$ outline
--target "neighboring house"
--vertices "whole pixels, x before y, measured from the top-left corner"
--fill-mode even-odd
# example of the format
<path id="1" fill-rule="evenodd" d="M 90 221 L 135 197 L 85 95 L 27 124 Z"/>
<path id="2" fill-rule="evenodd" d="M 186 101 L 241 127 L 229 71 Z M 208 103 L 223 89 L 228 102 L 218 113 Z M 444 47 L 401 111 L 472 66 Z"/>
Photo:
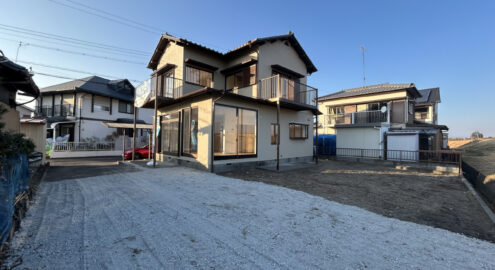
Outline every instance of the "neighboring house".
<path id="1" fill-rule="evenodd" d="M 151 108 L 155 105 L 155 88 L 157 93 L 156 102 L 159 117 L 158 160 L 174 160 L 174 161 L 213 171 L 228 170 L 242 166 L 275 165 L 277 158 L 281 162 L 309 160 L 313 159 L 313 127 L 314 115 L 318 114 L 316 103 L 317 93 L 316 89 L 306 85 L 306 76 L 317 70 L 293 34 L 284 35 L 254 39 L 239 47 L 226 53 L 221 53 L 184 39 L 166 35 L 162 35 L 148 66 L 153 72 L 150 85 L 151 94 L 142 103 L 144 107 Z M 277 114 L 277 100 L 281 108 Z M 279 142 L 279 152 L 277 152 L 277 142 Z"/>
<path id="2" fill-rule="evenodd" d="M 437 104 L 439 100 L 439 88 L 427 89 L 418 91 L 413 83 L 407 84 L 392 84 L 386 83 L 344 90 L 318 98 L 319 108 L 324 114 L 319 120 L 319 134 L 337 134 L 337 155 L 340 149 L 372 149 L 379 150 L 372 155 L 380 155 L 384 149 L 395 150 L 408 150 L 412 151 L 423 150 L 439 150 L 445 148 L 444 141 L 444 132 L 448 130 L 447 126 L 437 124 Z M 417 114 L 417 108 L 423 113 L 424 109 L 429 113 L 425 115 Z"/>
<path id="3" fill-rule="evenodd" d="M 438 103 L 441 103 L 440 96 L 440 88 L 431 88 L 429 89 L 425 89 L 419 90 L 421 97 L 415 98 L 415 120 L 426 123 L 433 124 L 437 124 L 438 120 Z"/>
<path id="4" fill-rule="evenodd" d="M 25 105 L 19 105 L 21 106 L 17 106 L 16 109 L 19 113 L 21 118 L 32 118 L 34 111 L 35 110 Z"/>
<path id="5" fill-rule="evenodd" d="M 61 136 L 69 135 L 68 141 L 73 142 L 96 141 L 102 142 L 117 131 L 119 135 L 123 134 L 123 130 L 119 130 L 105 126 L 101 123 L 109 121 L 128 123 L 133 121 L 134 86 L 126 79 L 114 80 L 110 80 L 96 76 L 89 77 L 51 86 L 41 89 L 41 96 L 37 101 L 36 114 L 46 118 L 48 122 L 47 138 L 55 138 Z M 152 111 L 143 109 L 139 110 L 138 117 L 139 122 L 152 122 Z M 132 129 L 126 132 L 126 135 L 133 136 Z M 140 131 L 138 136 L 148 136 Z"/>
<path id="6" fill-rule="evenodd" d="M 36 98 L 39 94 L 39 89 L 31 78 L 32 76 L 25 67 L 18 65 L 11 61 L 0 52 L 0 106 L 7 110 L 7 111 L 2 117 L 1 121 L 5 123 L 4 129 L 16 133 L 20 133 L 20 114 L 16 109 L 18 106 L 16 102 L 16 93 L 21 90 L 26 95 Z"/>

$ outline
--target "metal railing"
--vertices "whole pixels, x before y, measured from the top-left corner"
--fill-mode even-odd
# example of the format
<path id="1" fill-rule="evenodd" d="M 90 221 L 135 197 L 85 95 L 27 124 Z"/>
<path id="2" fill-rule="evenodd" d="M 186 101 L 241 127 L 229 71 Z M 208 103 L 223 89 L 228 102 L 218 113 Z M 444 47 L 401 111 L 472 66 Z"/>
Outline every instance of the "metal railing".
<path id="1" fill-rule="evenodd" d="M 338 124 L 367 124 L 388 122 L 388 112 L 384 112 L 377 110 L 372 111 L 365 111 L 349 113 L 344 114 L 328 115 L 324 115 L 325 126 L 326 125 L 332 126 Z"/>
<path id="2" fill-rule="evenodd" d="M 317 94 L 317 89 L 313 87 L 282 77 L 279 74 L 274 76 L 270 77 L 259 80 L 257 84 L 257 94 L 256 98 L 264 99 L 279 98 L 307 105 L 316 106 Z"/>
<path id="3" fill-rule="evenodd" d="M 403 162 L 418 162 L 433 163 L 452 164 L 460 167 L 462 163 L 462 154 L 460 151 L 450 150 L 418 150 L 416 151 L 406 150 L 362 149 L 356 148 L 336 148 L 336 156 L 347 157 L 353 157 L 371 159 L 379 159 Z"/>
<path id="4" fill-rule="evenodd" d="M 36 106 L 35 111 L 36 115 L 39 116 L 49 117 L 58 116 L 74 116 L 74 105 L 70 104 L 65 104 L 61 105 L 56 105 L 52 106 L 50 105 L 40 106 Z"/>
<path id="5" fill-rule="evenodd" d="M 83 151 L 111 151 L 115 150 L 115 143 L 98 143 L 78 142 L 66 142 L 62 143 L 56 143 L 53 147 L 53 151 L 58 152 L 62 152 Z"/>
<path id="6" fill-rule="evenodd" d="M 255 98 L 264 99 L 280 98 L 297 103 L 314 106 L 316 106 L 317 98 L 317 89 L 313 87 L 277 75 L 259 80 L 256 84 L 244 87 L 232 89 L 232 93 L 244 95 Z M 146 80 L 136 87 L 136 106 L 140 107 L 147 103 L 152 98 L 155 96 L 155 90 L 158 97 L 163 97 L 176 99 L 188 93 L 204 88 L 204 86 L 186 82 L 181 79 L 172 77 L 164 77 L 158 80 L 156 76 Z"/>

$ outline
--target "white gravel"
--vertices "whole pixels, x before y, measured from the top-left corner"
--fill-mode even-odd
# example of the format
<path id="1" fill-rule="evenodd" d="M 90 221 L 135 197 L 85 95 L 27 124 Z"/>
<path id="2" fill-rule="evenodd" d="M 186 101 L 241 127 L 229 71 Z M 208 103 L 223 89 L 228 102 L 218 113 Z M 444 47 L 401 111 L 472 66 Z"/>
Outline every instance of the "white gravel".
<path id="1" fill-rule="evenodd" d="M 256 182 L 250 182 L 223 177 L 186 168 L 144 169 L 140 172 L 115 174 L 82 179 L 42 183 L 36 199 L 12 243 L 10 256 L 5 266 L 22 262 L 17 269 L 188 269 L 192 268 L 205 269 L 388 269 L 396 268 L 419 269 L 495 269 L 495 244 L 439 229 L 384 217 L 356 207 L 343 205 L 301 192 Z"/>

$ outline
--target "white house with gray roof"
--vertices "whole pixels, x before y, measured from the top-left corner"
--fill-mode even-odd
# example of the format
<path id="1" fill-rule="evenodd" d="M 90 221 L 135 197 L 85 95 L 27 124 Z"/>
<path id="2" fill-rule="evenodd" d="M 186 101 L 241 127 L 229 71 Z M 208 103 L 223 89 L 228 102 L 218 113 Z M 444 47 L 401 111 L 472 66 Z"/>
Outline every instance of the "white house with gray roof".
<path id="1" fill-rule="evenodd" d="M 47 138 L 53 138 L 68 135 L 68 142 L 98 141 L 102 142 L 109 139 L 110 136 L 124 133 L 116 128 L 109 128 L 103 125 L 102 122 L 121 122 L 128 123 L 133 121 L 133 113 L 134 87 L 127 79 L 111 80 L 96 76 L 89 77 L 47 87 L 40 90 L 41 94 L 37 101 L 36 111 L 37 116 L 47 118 L 48 126 Z M 144 109 L 139 109 L 137 120 L 141 123 L 148 123 L 152 122 L 152 110 Z M 133 136 L 131 129 L 125 134 Z M 147 136 L 140 131 L 137 136 Z"/>
<path id="2" fill-rule="evenodd" d="M 439 88 L 434 88 L 418 90 L 413 83 L 401 84 L 380 84 L 348 89 L 327 95 L 318 98 L 319 109 L 324 115 L 319 119 L 318 128 L 320 134 L 337 134 L 337 155 L 341 151 L 353 152 L 357 149 L 364 151 L 363 154 L 381 155 L 385 149 L 410 151 L 427 150 L 439 150 L 446 147 L 445 142 L 447 127 L 443 125 L 438 125 L 438 104 L 440 100 Z"/>

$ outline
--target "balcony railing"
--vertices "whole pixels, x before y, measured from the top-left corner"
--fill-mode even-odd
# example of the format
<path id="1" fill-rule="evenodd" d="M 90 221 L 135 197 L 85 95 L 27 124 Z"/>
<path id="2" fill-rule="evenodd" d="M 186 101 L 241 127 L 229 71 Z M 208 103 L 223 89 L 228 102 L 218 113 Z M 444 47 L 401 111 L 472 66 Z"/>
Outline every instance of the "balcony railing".
<path id="1" fill-rule="evenodd" d="M 276 75 L 258 81 L 256 84 L 245 87 L 231 89 L 232 93 L 267 100 L 275 98 L 280 98 L 284 100 L 312 106 L 316 106 L 317 94 L 317 89 L 313 87 Z M 185 82 L 181 79 L 170 77 L 165 77 L 158 81 L 155 76 L 146 80 L 136 88 L 136 106 L 141 107 L 154 97 L 157 88 L 157 96 L 176 99 L 194 91 L 204 88 L 203 86 Z"/>
<path id="2" fill-rule="evenodd" d="M 36 106 L 36 107 L 35 111 L 37 116 L 51 117 L 56 116 L 74 116 L 74 106 L 71 104 L 62 104 L 64 105 L 60 105 L 50 106 L 51 105 L 45 106 Z"/>
<path id="3" fill-rule="evenodd" d="M 256 98 L 265 99 L 279 98 L 298 103 L 312 106 L 316 106 L 317 94 L 317 89 L 313 87 L 280 76 L 280 75 L 276 75 L 271 77 L 265 78 L 260 80 L 257 85 L 257 93 Z"/>
<path id="4" fill-rule="evenodd" d="M 330 126 L 341 124 L 370 124 L 388 122 L 388 113 L 377 110 L 375 111 L 366 111 L 349 113 L 345 114 L 327 115 L 324 116 L 324 124 Z"/>

